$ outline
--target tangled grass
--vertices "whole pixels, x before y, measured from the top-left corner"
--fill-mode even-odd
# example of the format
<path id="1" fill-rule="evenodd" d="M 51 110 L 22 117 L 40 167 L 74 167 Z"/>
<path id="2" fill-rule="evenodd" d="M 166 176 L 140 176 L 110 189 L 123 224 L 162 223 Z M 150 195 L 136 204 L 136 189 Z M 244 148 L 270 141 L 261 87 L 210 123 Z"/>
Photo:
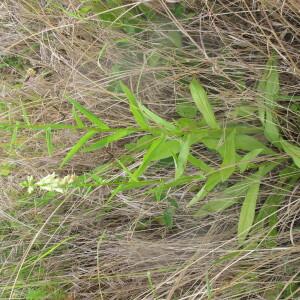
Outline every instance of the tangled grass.
<path id="1" fill-rule="evenodd" d="M 176 3 L 169 1 L 69 1 L 3 0 L 0 12 L 0 65 L 1 87 L 0 112 L 1 146 L 0 180 L 1 184 L 0 213 L 0 293 L 2 299 L 269 299 L 296 299 L 300 298 L 299 249 L 299 134 L 300 88 L 299 84 L 300 4 L 297 0 L 183 1 Z M 258 148 L 238 137 L 233 148 L 227 143 L 234 128 L 238 132 L 245 131 L 260 144 Z M 213 172 L 222 172 L 222 179 L 202 197 L 199 193 Z M 257 194 L 257 179 L 247 184 L 249 206 L 245 207 L 245 189 L 241 185 L 258 172 L 257 167 L 270 166 L 260 177 Z M 52 185 L 68 175 L 76 179 L 67 190 Z M 130 132 L 94 148 L 94 144 L 121 130 Z M 209 98 L 195 96 L 189 86 L 194 77 L 197 93 L 206 92 Z M 28 175 L 40 188 L 28 194 Z M 54 171 L 57 175 L 46 189 L 42 184 Z M 85 134 L 90 134 L 80 147 L 96 151 L 83 151 L 76 143 Z M 186 132 L 198 139 L 194 144 L 187 142 Z M 239 224 L 252 215 L 252 220 L 239 230 Z M 171 141 L 165 149 L 157 147 Z M 167 139 L 157 144 L 161 136 Z M 207 136 L 198 137 L 205 130 Z"/>

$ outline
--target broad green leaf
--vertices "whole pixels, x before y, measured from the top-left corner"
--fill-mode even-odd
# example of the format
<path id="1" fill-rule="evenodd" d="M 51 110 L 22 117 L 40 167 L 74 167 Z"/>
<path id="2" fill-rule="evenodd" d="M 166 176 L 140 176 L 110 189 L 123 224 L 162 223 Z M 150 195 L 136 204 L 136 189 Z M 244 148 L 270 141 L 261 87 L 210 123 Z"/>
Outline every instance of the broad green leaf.
<path id="1" fill-rule="evenodd" d="M 278 98 L 279 94 L 280 87 L 279 78 L 279 74 L 277 68 L 277 60 L 275 56 L 272 56 L 269 60 L 267 66 L 271 66 L 268 73 L 266 82 L 265 87 L 265 97 L 266 105 L 272 109 L 275 107 L 277 98 Z"/>
<path id="2" fill-rule="evenodd" d="M 107 136 L 92 144 L 84 148 L 84 152 L 89 152 L 101 149 L 101 148 L 105 147 L 110 143 L 118 141 L 127 136 L 135 132 L 137 130 L 132 129 L 122 128 L 120 129 L 116 129 L 111 135 Z"/>
<path id="3" fill-rule="evenodd" d="M 198 168 L 203 171 L 207 173 L 209 173 L 213 171 L 213 168 L 208 165 L 202 160 L 190 154 L 188 157 L 188 162 L 194 166 L 194 167 Z"/>
<path id="4" fill-rule="evenodd" d="M 192 96 L 193 99 L 197 107 L 201 113 L 208 126 L 214 129 L 218 129 L 219 127 L 218 123 L 217 122 L 213 111 L 209 102 L 209 100 L 207 94 L 205 90 L 199 82 L 195 79 L 194 78 L 190 84 L 190 89 Z"/>
<path id="5" fill-rule="evenodd" d="M 180 149 L 181 146 L 179 141 L 175 140 L 169 140 L 171 141 L 166 141 L 158 146 L 153 153 L 152 160 L 155 161 L 161 160 L 172 156 L 173 155 L 177 155 L 175 154 L 179 153 Z"/>
<path id="6" fill-rule="evenodd" d="M 273 54 L 269 59 L 266 65 L 264 74 L 258 84 L 257 90 L 261 96 L 261 100 L 262 102 L 259 108 L 259 117 L 261 122 L 263 126 L 265 126 L 266 118 L 266 109 L 273 109 L 276 101 L 279 95 L 279 74 L 276 68 L 277 64 L 277 59 Z"/>
<path id="7" fill-rule="evenodd" d="M 248 105 L 243 105 L 236 107 L 232 114 L 233 117 L 242 117 L 246 118 L 247 117 L 251 117 L 255 116 L 255 112 L 257 111 L 257 107 L 252 106 Z"/>
<path id="8" fill-rule="evenodd" d="M 154 154 L 156 149 L 165 141 L 165 137 L 163 135 L 156 140 L 153 141 L 150 147 L 144 156 L 141 164 L 137 170 L 133 173 L 133 179 L 134 181 L 138 181 L 138 179 L 144 172 L 148 167 L 153 159 Z"/>
<path id="9" fill-rule="evenodd" d="M 103 130 L 109 129 L 109 126 L 106 124 L 101 120 L 94 114 L 85 108 L 78 102 L 75 100 L 71 98 L 69 98 L 68 101 L 81 113 L 93 124 L 101 129 L 105 129 Z"/>
<path id="10" fill-rule="evenodd" d="M 188 208 L 205 198 L 209 192 L 213 190 L 218 184 L 227 180 L 231 176 L 235 169 L 236 156 L 235 147 L 235 141 L 236 131 L 235 129 L 230 133 L 228 134 L 223 145 L 222 155 L 223 157 L 223 161 L 219 169 L 213 173 L 209 175 L 206 183 L 200 190 L 192 199 L 188 204 Z"/>
<path id="11" fill-rule="evenodd" d="M 226 181 L 232 174 L 233 173 L 235 169 L 236 155 L 236 149 L 235 144 L 236 130 L 234 130 L 226 136 L 224 144 L 223 161 L 220 167 L 220 173 L 222 182 Z"/>
<path id="12" fill-rule="evenodd" d="M 47 148 L 49 156 L 52 156 L 54 150 L 54 146 L 52 140 L 52 133 L 51 128 L 50 128 L 45 131 L 46 138 Z"/>
<path id="13" fill-rule="evenodd" d="M 127 98 L 129 102 L 130 108 L 130 110 L 136 122 L 140 127 L 142 129 L 147 129 L 149 126 L 147 121 L 144 116 L 144 115 L 140 109 L 140 106 L 138 102 L 137 101 L 135 96 L 127 86 L 122 82 L 120 82 L 120 85 Z"/>
<path id="14" fill-rule="evenodd" d="M 197 110 L 194 104 L 186 102 L 180 102 L 176 104 L 176 111 L 178 115 L 184 118 L 188 118 L 190 119 L 195 117 L 197 113 Z"/>
<path id="15" fill-rule="evenodd" d="M 207 137 L 202 139 L 202 143 L 209 149 L 211 150 L 218 151 L 218 150 L 221 145 L 220 141 L 220 137 L 221 135 L 220 136 L 216 138 L 214 137 Z"/>
<path id="16" fill-rule="evenodd" d="M 283 148 L 287 155 L 289 155 L 293 160 L 295 164 L 299 169 L 300 167 L 300 148 L 297 146 L 290 143 L 285 140 L 281 139 L 281 141 L 280 142 Z"/>
<path id="17" fill-rule="evenodd" d="M 124 147 L 128 150 L 138 152 L 147 149 L 151 143 L 155 138 L 153 135 L 148 135 L 150 134 L 146 135 L 145 135 L 137 139 L 136 142 L 127 143 Z"/>
<path id="18" fill-rule="evenodd" d="M 263 178 L 265 176 L 281 163 L 282 163 L 282 160 L 277 159 L 279 160 L 275 161 L 266 162 L 262 164 L 261 165 L 258 170 L 253 176 L 260 177 L 258 178 Z"/>
<path id="19" fill-rule="evenodd" d="M 199 217 L 201 218 L 205 217 L 210 214 L 221 212 L 226 209 L 237 203 L 238 199 L 233 199 L 235 198 L 231 199 L 227 199 L 215 200 L 211 200 L 207 203 L 202 206 L 194 215 L 195 217 Z"/>
<path id="20" fill-rule="evenodd" d="M 177 130 L 176 126 L 169 122 L 165 120 L 144 106 L 142 105 L 140 105 L 142 111 L 147 118 L 163 128 L 170 131 L 177 131 Z"/>
<path id="21" fill-rule="evenodd" d="M 266 137 L 269 141 L 277 146 L 280 138 L 279 130 L 277 126 L 275 116 L 274 118 L 275 113 L 274 108 L 275 110 L 277 100 L 279 96 L 280 85 L 279 80 L 279 74 L 277 68 L 277 58 L 273 55 L 268 61 L 266 67 L 266 71 L 258 85 L 258 90 L 262 96 L 262 103 L 259 109 L 259 116 L 261 121 L 264 128 L 264 132 Z"/>
<path id="22" fill-rule="evenodd" d="M 85 135 L 81 137 L 78 141 L 70 150 L 65 157 L 60 165 L 60 168 L 62 168 L 66 163 L 70 161 L 75 154 L 86 144 L 88 140 L 92 138 L 97 132 L 98 131 L 88 131 Z"/>
<path id="23" fill-rule="evenodd" d="M 237 134 L 236 137 L 236 148 L 240 150 L 247 151 L 253 151 L 257 149 L 263 149 L 263 152 L 261 153 L 270 154 L 274 154 L 275 152 L 264 145 L 264 144 L 254 137 L 249 135 L 243 134 Z"/>
<path id="24" fill-rule="evenodd" d="M 200 190 L 192 199 L 188 204 L 187 207 L 190 207 L 194 205 L 198 202 L 205 198 L 209 192 L 213 190 L 218 184 L 222 182 L 222 178 L 219 171 L 220 170 L 216 171 L 210 175 L 209 176 L 205 184 L 204 185 Z"/>
<path id="25" fill-rule="evenodd" d="M 175 174 L 175 179 L 176 179 L 180 178 L 183 174 L 186 167 L 187 162 L 190 149 L 190 145 L 191 135 L 189 134 L 185 137 L 184 141 L 181 142 L 180 151 L 178 157 L 176 169 Z"/>
<path id="26" fill-rule="evenodd" d="M 239 166 L 240 170 L 242 173 L 245 172 L 251 163 L 263 150 L 264 149 L 254 149 L 245 155 L 239 162 Z"/>
<path id="27" fill-rule="evenodd" d="M 235 147 L 235 141 L 236 131 L 234 130 L 228 134 L 222 147 L 223 147 L 222 151 L 223 161 L 219 169 L 210 175 L 209 175 L 206 183 L 200 190 L 192 199 L 188 204 L 188 208 L 193 205 L 205 198 L 209 192 L 213 190 L 218 184 L 227 180 L 231 176 L 235 169 L 236 156 Z"/>
<path id="28" fill-rule="evenodd" d="M 164 159 L 175 155 L 179 153 L 181 148 L 181 145 L 179 141 L 177 140 L 169 140 L 160 145 L 155 151 L 153 155 L 153 161 L 156 161 Z M 197 135 L 198 134 L 192 134 L 190 138 L 190 145 L 197 143 L 202 140 L 202 136 L 201 134 Z"/>
<path id="29" fill-rule="evenodd" d="M 261 183 L 259 178 L 256 179 L 258 180 L 253 180 L 253 181 L 250 185 L 248 190 L 240 212 L 238 227 L 238 237 L 239 243 L 243 243 L 246 238 L 253 224 L 255 215 L 255 211 L 257 200 L 259 194 L 260 184 Z"/>
<path id="30" fill-rule="evenodd" d="M 180 118 L 176 120 L 176 125 L 179 130 L 184 131 L 199 131 L 199 121 L 194 119 L 186 118 Z M 201 128 L 202 132 L 203 131 L 208 129 Z"/>
<path id="31" fill-rule="evenodd" d="M 279 141 L 280 139 L 280 135 L 279 130 L 276 123 L 275 123 L 272 111 L 270 109 L 266 109 L 265 121 L 264 128 L 264 133 L 267 139 L 272 143 L 276 145 Z"/>

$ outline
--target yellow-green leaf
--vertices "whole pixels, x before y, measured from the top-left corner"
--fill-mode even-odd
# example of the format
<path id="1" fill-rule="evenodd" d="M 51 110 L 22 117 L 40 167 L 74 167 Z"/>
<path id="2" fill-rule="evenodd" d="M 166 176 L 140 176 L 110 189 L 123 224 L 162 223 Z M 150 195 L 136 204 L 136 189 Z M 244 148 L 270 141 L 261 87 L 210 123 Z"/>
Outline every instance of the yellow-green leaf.
<path id="1" fill-rule="evenodd" d="M 88 140 L 92 138 L 97 132 L 98 131 L 88 131 L 85 135 L 81 137 L 78 141 L 70 150 L 65 157 L 60 165 L 60 168 L 64 166 L 67 162 L 71 160 L 74 155 L 86 144 Z"/>
<path id="2" fill-rule="evenodd" d="M 243 243 L 246 238 L 253 224 L 255 215 L 255 211 L 257 200 L 259 193 L 260 183 L 260 179 L 257 178 L 257 179 L 253 181 L 250 185 L 241 209 L 238 226 L 238 237 L 239 243 Z"/>
<path id="3" fill-rule="evenodd" d="M 242 173 L 245 172 L 251 163 L 263 150 L 264 149 L 254 149 L 245 155 L 239 162 L 239 166 L 240 170 Z"/>
<path id="4" fill-rule="evenodd" d="M 135 132 L 137 130 L 132 129 L 123 128 L 119 129 L 116 129 L 111 135 L 107 136 L 92 144 L 87 147 L 84 148 L 84 151 L 87 152 L 98 150 L 104 147 L 113 142 L 115 142 Z"/>
<path id="5" fill-rule="evenodd" d="M 221 165 L 220 173 L 222 182 L 226 181 L 232 174 L 233 173 L 235 169 L 236 156 L 235 139 L 236 135 L 236 131 L 235 129 L 225 137 L 224 147 L 223 156 L 223 161 Z"/>
<path id="6" fill-rule="evenodd" d="M 181 145 L 177 163 L 176 168 L 175 175 L 175 179 L 176 179 L 180 178 L 183 174 L 186 167 L 187 162 L 190 149 L 191 135 L 189 134 L 185 137 L 184 141 L 181 142 Z"/>
<path id="7" fill-rule="evenodd" d="M 147 118 L 163 128 L 164 128 L 170 131 L 177 131 L 177 130 L 176 126 L 172 124 L 172 123 L 165 120 L 144 106 L 142 105 L 140 105 L 142 111 Z"/>
<path id="8" fill-rule="evenodd" d="M 154 155 L 156 149 L 164 142 L 165 138 L 166 137 L 162 136 L 156 140 L 153 141 L 150 147 L 144 156 L 141 164 L 138 169 L 134 172 L 132 177 L 134 181 L 138 181 L 138 179 L 144 172 L 148 167 L 153 159 L 153 155 Z"/>
<path id="9" fill-rule="evenodd" d="M 299 169 L 300 167 L 300 148 L 297 146 L 290 143 L 285 140 L 282 139 L 280 142 L 283 148 L 287 155 L 289 155 L 293 160 L 295 164 Z"/>
<path id="10" fill-rule="evenodd" d="M 141 128 L 142 129 L 146 129 L 149 127 L 148 123 L 143 114 L 141 110 L 140 111 L 140 106 L 135 96 L 129 88 L 122 82 L 120 82 L 120 85 L 127 98 L 129 102 L 130 110 L 136 122 Z"/>
<path id="11" fill-rule="evenodd" d="M 218 129 L 220 127 L 219 126 L 216 120 L 214 113 L 210 104 L 209 101 L 207 94 L 205 90 L 199 82 L 195 79 L 194 78 L 190 84 L 190 89 L 192 96 L 193 99 L 197 107 L 201 113 L 204 119 L 208 126 L 214 129 Z"/>
<path id="12" fill-rule="evenodd" d="M 81 113 L 93 124 L 97 127 L 104 130 L 109 129 L 109 126 L 105 123 L 93 113 L 85 108 L 78 102 L 75 100 L 71 98 L 69 98 L 68 101 Z"/>

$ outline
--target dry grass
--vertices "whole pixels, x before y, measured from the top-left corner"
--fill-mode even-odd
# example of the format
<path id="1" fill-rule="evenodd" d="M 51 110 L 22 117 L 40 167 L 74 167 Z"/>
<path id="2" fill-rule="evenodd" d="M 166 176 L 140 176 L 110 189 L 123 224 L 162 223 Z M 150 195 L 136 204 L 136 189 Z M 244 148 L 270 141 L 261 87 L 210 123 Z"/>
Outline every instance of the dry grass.
<path id="1" fill-rule="evenodd" d="M 252 248 L 237 255 L 236 227 L 240 209 L 236 207 L 202 220 L 191 217 L 194 209 L 187 209 L 186 205 L 194 192 L 185 186 L 168 195 L 180 203 L 175 216 L 175 227 L 170 230 L 161 225 L 157 218 L 166 207 L 166 203 L 154 202 L 142 190 L 119 193 L 112 204 L 107 204 L 110 188 L 98 188 L 89 193 L 77 190 L 66 196 L 54 196 L 44 205 L 38 205 L 45 195 L 26 196 L 19 184 L 28 174 L 39 178 L 56 170 L 69 147 L 78 139 L 80 133 L 70 130 L 55 131 L 53 138 L 56 149 L 52 156 L 48 156 L 43 133 L 39 131 L 22 130 L 17 139 L 17 151 L 8 150 L 12 132 L 2 131 L 0 146 L 1 163 L 13 165 L 10 176 L 0 176 L 1 197 L 0 202 L 0 277 L 0 299 L 25 299 L 28 289 L 50 286 L 49 299 L 59 299 L 54 290 L 65 294 L 62 299 L 289 299 L 300 298 L 299 255 L 300 251 L 299 210 L 300 191 L 298 182 L 281 205 L 278 225 L 278 243 L 276 247 Z M 223 117 L 225 125 L 235 104 L 260 103 L 253 86 L 261 76 L 267 58 L 274 52 L 279 56 L 281 87 L 285 95 L 300 95 L 300 72 L 299 57 L 300 35 L 300 4 L 297 0 L 233 1 L 183 1 L 189 13 L 185 18 L 176 18 L 171 11 L 173 5 L 164 1 L 152 1 L 146 2 L 163 17 L 161 23 L 145 22 L 143 30 L 130 36 L 119 30 L 104 27 L 94 13 L 80 19 L 69 14 L 77 9 L 82 1 L 65 1 L 5 0 L 0 6 L 0 56 L 5 57 L 18 57 L 21 66 L 0 68 L 0 95 L 5 107 L 0 113 L 0 123 L 24 121 L 24 108 L 31 123 L 72 123 L 71 108 L 65 96 L 73 97 L 113 127 L 126 127 L 134 124 L 127 104 L 121 94 L 110 87 L 120 79 L 124 80 L 147 106 L 169 119 L 175 117 L 175 105 L 178 99 L 190 99 L 186 84 L 192 76 L 199 78 L 209 92 L 219 115 Z M 99 153 L 77 155 L 61 172 L 81 174 L 117 157 L 125 151 L 121 143 Z M 288 140 L 299 142 L 299 114 L 290 108 L 290 102 L 280 101 L 279 115 L 283 132 Z M 178 50 L 173 47 L 162 47 L 167 27 L 182 33 L 184 45 Z M 151 52 L 158 52 L 168 62 L 160 66 L 148 66 L 146 59 Z M 265 178 L 262 199 L 274 191 L 272 178 Z M 207 150 L 195 147 L 194 152 L 210 160 L 216 159 Z M 149 171 L 150 178 L 158 178 L 167 170 L 153 167 Z M 264 241 L 267 232 L 258 232 L 252 241 Z M 292 281 L 295 293 L 289 296 L 284 292 Z M 116 39 L 129 39 L 126 47 L 117 46 Z M 245 79 L 245 88 L 240 89 L 240 73 Z M 120 64 L 121 71 L 113 72 L 112 66 Z M 136 3 L 124 0 L 130 10 Z M 106 49 L 99 60 L 99 50 Z M 48 299 L 45 295 L 35 299 Z M 109 175 L 117 175 L 111 169 Z"/>

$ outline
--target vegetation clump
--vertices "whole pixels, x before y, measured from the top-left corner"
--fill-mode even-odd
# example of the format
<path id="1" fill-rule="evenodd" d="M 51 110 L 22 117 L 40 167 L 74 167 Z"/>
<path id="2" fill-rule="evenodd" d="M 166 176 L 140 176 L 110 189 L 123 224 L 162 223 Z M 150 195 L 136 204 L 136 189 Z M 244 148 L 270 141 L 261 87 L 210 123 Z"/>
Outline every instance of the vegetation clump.
<path id="1" fill-rule="evenodd" d="M 0 68 L 1 86 L 0 115 L 1 145 L 0 179 L 2 191 L 0 217 L 0 297 L 4 299 L 265 299 L 296 299 L 300 298 L 299 249 L 300 232 L 299 221 L 299 187 L 300 169 L 299 120 L 300 102 L 298 52 L 300 36 L 300 6 L 294 1 L 238 1 L 122 1 L 118 0 L 34 1 L 7 1 L 2 4 L 0 27 Z"/>

